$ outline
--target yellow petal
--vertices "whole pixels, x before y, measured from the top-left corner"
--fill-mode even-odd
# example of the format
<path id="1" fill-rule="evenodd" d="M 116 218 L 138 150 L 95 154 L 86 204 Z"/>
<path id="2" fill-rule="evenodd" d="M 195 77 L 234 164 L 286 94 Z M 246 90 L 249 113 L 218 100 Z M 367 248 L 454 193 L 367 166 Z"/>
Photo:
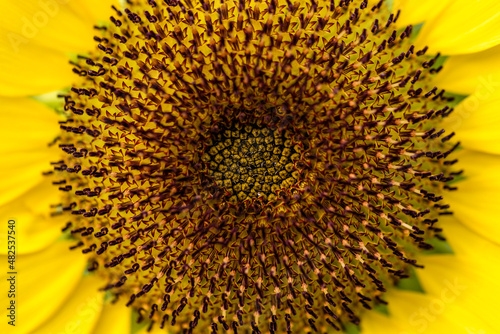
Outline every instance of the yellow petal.
<path id="1" fill-rule="evenodd" d="M 485 238 L 497 242 L 500 246 L 500 226 L 498 218 L 500 215 L 499 197 L 500 181 L 500 156 L 487 154 L 468 150 L 464 150 L 455 156 L 459 159 L 460 166 L 464 169 L 465 180 L 456 183 L 458 190 L 447 193 L 445 197 L 457 219 L 474 231 Z"/>
<path id="2" fill-rule="evenodd" d="M 0 91 L 2 95 L 15 96 L 37 95 L 46 92 L 60 89 L 70 85 L 76 76 L 72 73 L 67 54 L 72 53 L 85 52 L 94 47 L 93 36 L 94 32 L 92 27 L 94 23 L 79 18 L 69 5 L 56 0 L 25 1 L 8 0 L 0 2 Z"/>
<path id="3" fill-rule="evenodd" d="M 4 32 L 8 35 L 17 34 L 35 44 L 59 51 L 84 51 L 93 45 L 92 39 L 93 35 L 93 23 L 80 19 L 77 12 L 74 12 L 69 4 L 63 4 L 62 1 L 52 0 L 28 1 L 4 0 L 0 6 L 0 31 Z M 2 32 L 2 44 L 10 41 L 8 36 L 5 36 Z M 23 51 L 21 46 L 18 51 Z"/>
<path id="4" fill-rule="evenodd" d="M 402 291 L 395 289 L 390 290 L 384 298 L 388 303 L 389 317 L 375 312 L 367 312 L 362 319 L 362 334 L 407 334 L 430 333 L 450 333 L 471 334 L 494 333 L 500 332 L 500 325 L 496 320 L 497 309 L 496 304 L 500 294 L 495 284 L 500 278 L 500 272 L 496 265 L 500 256 L 500 247 L 486 240 L 463 225 L 453 217 L 446 217 L 440 220 L 445 235 L 455 254 L 421 256 L 419 262 L 424 264 L 426 268 L 416 271 L 425 293 L 421 294 L 409 291 Z"/>
<path id="5" fill-rule="evenodd" d="M 16 308 L 16 333 L 29 333 L 40 326 L 44 322 L 56 315 L 61 307 L 75 293 L 75 289 L 81 279 L 83 271 L 86 265 L 86 258 L 78 251 L 69 251 L 68 247 L 75 243 L 74 242 L 56 242 L 48 248 L 36 253 L 27 255 L 18 255 L 15 263 L 16 279 L 15 304 Z M 11 277 L 3 269 L 0 279 L 0 288 L 5 292 L 9 291 L 7 278 Z M 6 321 L 0 321 L 0 333 L 11 333 L 12 327 L 8 325 Z M 7 293 L 1 293 L 0 298 L 0 305 L 10 305 Z M 0 255 L 0 261 L 7 265 L 8 256 Z M 17 240 L 19 244 L 23 240 Z"/>
<path id="6" fill-rule="evenodd" d="M 1 41 L 0 46 L 0 91 L 3 96 L 20 96 L 37 95 L 47 92 L 61 89 L 71 85 L 75 78 L 72 68 L 68 63 L 68 57 L 61 52 L 52 50 L 30 43 L 25 44 L 22 51 L 17 53 L 10 48 L 10 46 Z"/>
<path id="7" fill-rule="evenodd" d="M 112 8 L 113 4 L 117 9 L 121 9 L 120 1 L 116 0 L 74 0 L 68 3 L 78 15 L 84 19 L 92 24 L 96 24 L 100 21 L 109 21 L 109 17 L 112 15 L 117 16 L 116 12 Z"/>
<path id="8" fill-rule="evenodd" d="M 49 143 L 54 140 L 60 131 L 58 122 L 60 118 L 55 111 L 36 101 L 28 98 L 10 98 L 0 97 L 0 136 L 1 141 L 0 148 L 0 152 L 3 156 L 8 153 L 35 150 L 42 150 L 47 148 Z"/>
<path id="9" fill-rule="evenodd" d="M 21 195 L 39 183 L 45 178 L 41 172 L 51 169 L 50 162 L 60 160 L 60 149 L 56 146 L 48 147 L 48 143 L 52 141 L 59 132 L 55 113 L 38 102 L 24 98 L 0 98 L 0 143 L 0 155 L 1 159 L 0 172 L 3 177 L 0 180 L 0 206 Z"/>
<path id="10" fill-rule="evenodd" d="M 112 304 L 109 302 L 105 302 L 101 315 L 93 332 L 93 334 L 119 334 L 130 333 L 131 329 L 131 309 L 118 301 L 116 304 Z"/>
<path id="11" fill-rule="evenodd" d="M 500 278 L 500 271 L 496 265 L 500 256 L 500 247 L 490 242 L 463 225 L 457 219 L 448 219 L 443 222 L 444 233 L 455 254 L 431 256 L 422 261 L 425 266 L 424 270 L 419 271 L 419 279 L 426 293 L 436 296 L 439 300 L 436 304 L 440 304 L 449 319 L 455 319 L 455 323 L 463 327 L 475 328 L 486 332 L 496 333 L 500 332 L 500 325 L 497 320 L 497 302 L 500 297 L 500 292 L 496 287 L 497 283 Z M 489 219 L 495 219 L 494 215 Z"/>
<path id="12" fill-rule="evenodd" d="M 15 221 L 15 236 L 17 240 L 17 254 L 25 254 L 40 251 L 48 246 L 61 236 L 61 229 L 68 220 L 68 217 L 62 216 L 51 217 L 50 212 L 50 205 L 55 204 L 60 202 L 60 194 L 56 187 L 52 185 L 51 180 L 47 178 L 31 189 L 29 191 L 0 207 L 0 220 L 6 222 L 12 219 Z M 7 245 L 7 234 L 0 232 L 0 245 Z M 7 248 L 4 247 L 0 250 L 0 254 L 7 254 Z"/>
<path id="13" fill-rule="evenodd" d="M 450 0 L 435 1 L 425 0 L 395 0 L 393 4 L 393 12 L 398 12 L 396 11 L 401 10 L 400 15 L 396 23 L 398 27 L 404 27 L 404 26 L 417 24 L 423 22 L 430 22 L 434 18 L 446 7 Z"/>
<path id="14" fill-rule="evenodd" d="M 411 331 L 412 327 L 406 329 L 405 325 L 401 319 L 397 319 L 393 314 L 388 315 L 379 313 L 375 311 L 366 311 L 361 318 L 361 334 L 414 334 L 414 331 Z M 384 300 L 388 301 L 392 305 L 394 301 L 399 299 L 404 300 L 411 299 L 413 296 L 420 297 L 422 296 L 414 292 L 403 292 L 406 296 L 402 296 L 399 291 L 390 291 L 384 296 Z"/>
<path id="15" fill-rule="evenodd" d="M 3 176 L 0 182 L 0 206 L 23 194 L 30 189 L 41 182 L 46 177 L 42 175 L 42 171 L 50 169 L 49 161 L 57 161 L 59 155 L 58 151 L 55 147 L 54 149 L 37 152 L 33 152 L 12 153 L 8 156 L 8 160 L 4 159 L 0 168 L 0 172 Z"/>
<path id="16" fill-rule="evenodd" d="M 485 88 L 468 97 L 457 106 L 450 116 L 443 120 L 442 124 L 445 129 L 456 132 L 456 138 L 462 143 L 460 144 L 468 149 L 498 154 L 500 153 L 500 131 L 498 131 L 500 124 L 500 114 L 497 109 L 500 108 L 500 92 L 495 92 L 496 87 L 485 87 Z"/>
<path id="17" fill-rule="evenodd" d="M 374 312 L 366 312 L 362 318 L 362 334 L 394 334 L 447 333 L 468 334 L 466 328 L 456 323 L 456 319 L 449 319 L 447 316 L 450 307 L 441 309 L 440 299 L 433 296 L 410 291 L 404 291 L 395 289 L 390 291 L 383 297 L 388 303 L 389 315 L 385 315 Z"/>
<path id="18" fill-rule="evenodd" d="M 466 95 L 473 94 L 482 95 L 500 91 L 500 46 L 496 46 L 484 51 L 470 54 L 453 56 L 446 60 L 444 67 L 440 73 L 433 79 L 433 83 L 437 86 L 452 92 Z"/>
<path id="19" fill-rule="evenodd" d="M 373 312 L 366 312 L 362 319 L 362 334 L 396 334 L 445 333 L 469 334 L 496 333 L 500 330 L 495 322 L 496 316 L 496 308 L 493 303 L 496 293 L 490 300 L 485 293 L 488 289 L 483 287 L 481 295 L 475 295 L 480 289 L 474 287 L 472 282 L 464 272 L 468 269 L 464 262 L 451 255 L 428 256 L 425 269 L 417 271 L 427 293 L 422 294 L 410 291 L 392 290 L 383 298 L 388 302 L 388 316 Z M 489 291 L 492 284 L 488 281 Z"/>
<path id="20" fill-rule="evenodd" d="M 104 293 L 98 291 L 103 285 L 102 279 L 94 275 L 87 275 L 82 278 L 74 291 L 64 304 L 60 307 L 56 314 L 51 317 L 41 326 L 34 331 L 38 334 L 66 333 L 79 334 L 89 334 L 94 333 L 94 329 L 99 319 L 102 312 Z M 114 318 L 113 322 L 128 321 L 128 319 Z"/>
<path id="21" fill-rule="evenodd" d="M 431 53 L 441 52 L 442 54 L 449 55 L 477 52 L 490 48 L 500 43 L 500 2 L 489 0 L 479 0 L 475 1 L 465 0 L 456 0 L 450 2 L 448 6 L 437 16 L 431 21 L 425 24 L 420 32 L 417 43 L 421 45 L 428 45 Z"/>

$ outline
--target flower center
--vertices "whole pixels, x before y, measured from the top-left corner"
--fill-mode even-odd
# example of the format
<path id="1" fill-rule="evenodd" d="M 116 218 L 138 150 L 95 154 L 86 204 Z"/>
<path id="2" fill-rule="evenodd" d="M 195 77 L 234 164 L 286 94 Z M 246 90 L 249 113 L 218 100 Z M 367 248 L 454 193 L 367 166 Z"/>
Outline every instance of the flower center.
<path id="1" fill-rule="evenodd" d="M 294 162 L 299 160 L 299 146 L 293 144 L 291 133 L 281 132 L 268 126 L 263 127 L 255 124 L 242 125 L 239 123 L 216 134 L 215 138 L 208 143 L 203 159 L 208 166 L 208 175 L 214 179 L 218 186 L 222 187 L 231 194 L 229 201 L 233 202 L 242 201 L 248 198 L 260 198 L 273 201 L 277 199 L 276 193 L 281 189 L 287 189 L 299 181 L 299 174 L 295 169 Z"/>
<path id="2" fill-rule="evenodd" d="M 96 50 L 80 58 L 74 70 L 83 80 L 64 95 L 67 120 L 61 124 L 60 146 L 64 152 L 62 161 L 54 162 L 58 185 L 65 195 L 58 211 L 72 214 L 68 228 L 77 245 L 89 258 L 89 270 L 103 277 L 103 286 L 153 324 L 179 332 L 215 333 L 225 331 L 303 333 L 343 328 L 348 321 L 359 325 L 363 311 L 383 303 L 383 293 L 409 272 L 409 266 L 421 267 L 412 257 L 432 247 L 428 241 L 439 235 L 438 218 L 451 213 L 442 201 L 445 190 L 455 190 L 446 183 L 453 179 L 451 152 L 459 145 L 449 142 L 454 134 L 439 130 L 439 121 L 450 113 L 444 92 L 430 85 L 437 57 L 428 57 L 410 43 L 411 27 L 397 31 L 393 26 L 398 15 L 390 14 L 382 1 L 368 5 L 368 1 L 298 1 L 278 0 L 256 1 L 135 1 L 111 18 L 112 25 L 99 27 Z"/>

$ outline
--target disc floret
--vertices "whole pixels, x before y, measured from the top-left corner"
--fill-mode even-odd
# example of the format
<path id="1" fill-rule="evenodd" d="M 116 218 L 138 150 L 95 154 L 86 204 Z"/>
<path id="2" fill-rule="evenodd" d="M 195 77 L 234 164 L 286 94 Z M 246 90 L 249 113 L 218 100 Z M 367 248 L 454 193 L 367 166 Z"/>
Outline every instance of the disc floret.
<path id="1" fill-rule="evenodd" d="M 149 1 L 130 1 L 125 10 L 117 10 L 109 26 L 98 27 L 97 49 L 75 62 L 75 70 L 83 79 L 64 97 L 67 120 L 63 122 L 60 143 L 65 159 L 55 163 L 58 185 L 66 194 L 60 210 L 73 214 L 68 228 L 83 252 L 89 254 L 90 268 L 106 280 L 106 288 L 159 327 L 178 327 L 187 332 L 227 332 L 325 332 L 329 328 L 341 329 L 347 321 L 359 324 L 361 311 L 382 303 L 386 288 L 407 275 L 409 266 L 420 266 L 413 258 L 418 250 L 433 247 L 425 241 L 439 233 L 437 218 L 450 213 L 441 195 L 455 175 L 449 155 L 459 145 L 449 142 L 454 134 L 439 129 L 439 121 L 451 112 L 443 91 L 430 85 L 436 59 L 425 55 L 426 49 L 416 50 L 409 40 L 412 28 L 394 29 L 398 14 L 390 14 L 382 1 L 265 1 Z"/>

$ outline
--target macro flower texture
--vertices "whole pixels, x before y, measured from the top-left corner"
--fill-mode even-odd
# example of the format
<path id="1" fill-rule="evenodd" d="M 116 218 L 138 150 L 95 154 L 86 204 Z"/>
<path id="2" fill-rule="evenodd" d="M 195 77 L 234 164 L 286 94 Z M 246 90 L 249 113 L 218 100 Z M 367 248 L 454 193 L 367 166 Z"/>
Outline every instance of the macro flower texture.
<path id="1" fill-rule="evenodd" d="M 473 334 L 498 333 L 500 235 L 500 2 L 489 0 L 380 0 L 23 0 L 7 0 L 0 5 L 0 124 L 2 169 L 0 204 L 1 209 L 1 333 L 103 333 L 120 334 L 155 333 L 321 333 L 378 334 L 460 333 Z"/>

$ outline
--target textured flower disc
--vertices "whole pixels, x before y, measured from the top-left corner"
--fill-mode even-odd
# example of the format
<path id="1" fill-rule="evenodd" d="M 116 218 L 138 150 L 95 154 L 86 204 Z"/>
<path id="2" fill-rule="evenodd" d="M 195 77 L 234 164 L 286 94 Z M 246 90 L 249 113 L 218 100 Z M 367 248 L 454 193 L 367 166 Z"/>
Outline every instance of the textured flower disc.
<path id="1" fill-rule="evenodd" d="M 300 333 L 339 330 L 348 322 L 359 324 L 362 312 L 383 302 L 383 292 L 409 273 L 409 266 L 420 266 L 412 259 L 418 250 L 432 248 L 426 241 L 440 231 L 435 224 L 439 215 L 451 214 L 441 195 L 454 175 L 450 154 L 457 146 L 439 126 L 439 121 L 451 112 L 442 91 L 430 85 L 436 59 L 410 45 L 411 27 L 397 31 L 392 25 L 399 15 L 391 14 L 383 1 L 203 0 L 129 1 L 124 11 L 117 9 L 108 26 L 97 27 L 96 48 L 74 64 L 82 80 L 64 96 L 67 120 L 62 122 L 59 143 L 65 157 L 54 164 L 58 187 L 65 193 L 57 212 L 73 214 L 66 228 L 78 242 L 74 247 L 89 255 L 89 270 L 103 277 L 103 286 L 153 325 L 178 333 Z"/>

